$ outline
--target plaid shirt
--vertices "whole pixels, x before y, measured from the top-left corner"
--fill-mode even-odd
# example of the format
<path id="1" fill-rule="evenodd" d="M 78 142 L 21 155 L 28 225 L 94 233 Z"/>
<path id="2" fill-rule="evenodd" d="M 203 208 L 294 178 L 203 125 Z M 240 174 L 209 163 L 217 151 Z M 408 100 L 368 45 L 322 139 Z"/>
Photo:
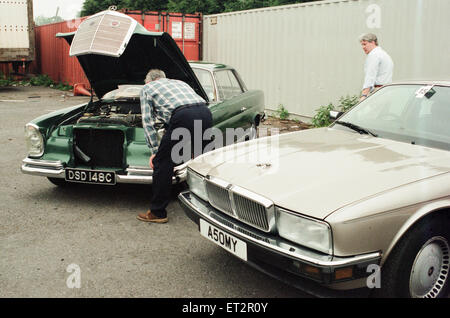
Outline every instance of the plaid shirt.
<path id="1" fill-rule="evenodd" d="M 182 81 L 164 78 L 147 83 L 140 92 L 140 96 L 142 119 L 144 129 L 147 143 L 154 155 L 158 148 L 159 142 L 158 144 L 157 132 L 154 126 L 157 119 L 164 123 L 168 123 L 170 119 L 173 110 L 180 106 L 198 103 L 205 103 L 204 99 L 195 93 L 195 91 L 186 83 Z"/>

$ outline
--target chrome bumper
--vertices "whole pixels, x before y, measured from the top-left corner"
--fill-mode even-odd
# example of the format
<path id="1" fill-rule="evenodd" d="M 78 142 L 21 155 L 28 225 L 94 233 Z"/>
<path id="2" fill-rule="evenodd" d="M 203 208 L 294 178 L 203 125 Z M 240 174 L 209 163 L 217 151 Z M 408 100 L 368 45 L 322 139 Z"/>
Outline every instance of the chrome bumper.
<path id="1" fill-rule="evenodd" d="M 198 224 L 200 218 L 214 226 L 246 242 L 248 250 L 259 251 L 252 254 L 256 255 L 251 261 L 249 256 L 248 263 L 258 268 L 261 263 L 273 265 L 273 268 L 281 266 L 281 270 L 311 279 L 324 285 L 331 286 L 331 284 L 338 283 L 334 277 L 334 274 L 337 270 L 349 267 L 360 270 L 361 276 L 355 276 L 346 281 L 355 280 L 368 275 L 365 270 L 369 264 L 379 264 L 381 256 L 381 252 L 376 252 L 346 257 L 341 257 L 323 254 L 292 243 L 276 235 L 259 231 L 235 220 L 214 209 L 209 203 L 202 200 L 197 197 L 190 192 L 186 191 L 179 194 L 178 198 L 182 207 L 189 218 Z M 318 268 L 323 275 L 321 278 L 308 277 L 296 271 L 296 268 L 305 268 L 305 266 L 312 266 Z M 271 270 L 267 269 L 268 274 L 276 277 L 279 274 L 271 274 Z"/>
<path id="2" fill-rule="evenodd" d="M 65 179 L 65 167 L 63 162 L 37 159 L 26 158 L 22 161 L 21 172 L 27 174 L 55 178 Z M 153 184 L 153 170 L 145 167 L 130 167 L 125 170 L 126 174 L 116 174 L 116 183 L 145 184 Z M 180 183 L 186 179 L 187 169 L 187 163 L 174 168 L 174 176 L 172 180 L 173 183 Z"/>

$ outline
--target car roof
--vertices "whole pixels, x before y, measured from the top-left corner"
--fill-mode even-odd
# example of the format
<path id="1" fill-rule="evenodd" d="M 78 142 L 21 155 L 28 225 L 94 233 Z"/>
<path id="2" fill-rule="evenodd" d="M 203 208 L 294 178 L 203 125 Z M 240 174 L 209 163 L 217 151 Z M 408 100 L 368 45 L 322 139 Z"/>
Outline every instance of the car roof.
<path id="1" fill-rule="evenodd" d="M 409 81 L 401 81 L 395 82 L 388 85 L 431 85 L 446 86 L 450 86 L 450 81 L 442 80 L 443 81 L 438 80 L 432 81 L 434 80 L 411 80 Z"/>
<path id="2" fill-rule="evenodd" d="M 226 69 L 233 68 L 229 66 L 224 64 L 218 63 L 209 62 L 197 61 L 189 61 L 190 66 L 193 67 L 206 69 L 212 71 L 222 69 Z"/>

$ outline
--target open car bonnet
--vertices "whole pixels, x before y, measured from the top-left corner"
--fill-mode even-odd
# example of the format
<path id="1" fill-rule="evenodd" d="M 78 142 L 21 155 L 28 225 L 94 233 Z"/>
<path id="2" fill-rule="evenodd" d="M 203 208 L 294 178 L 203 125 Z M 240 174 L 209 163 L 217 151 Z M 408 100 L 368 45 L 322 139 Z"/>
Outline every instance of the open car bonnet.
<path id="1" fill-rule="evenodd" d="M 144 80 L 149 70 L 155 68 L 163 70 L 168 78 L 181 80 L 187 83 L 203 98 L 208 101 L 207 96 L 183 54 L 176 43 L 168 33 L 147 31 L 143 26 L 127 15 L 113 11 L 103 11 L 88 18 L 81 23 L 77 31 L 69 33 L 57 33 L 57 37 L 65 38 L 70 45 L 70 56 L 77 57 L 96 95 L 100 98 L 106 93 L 115 89 L 121 84 L 144 84 Z"/>

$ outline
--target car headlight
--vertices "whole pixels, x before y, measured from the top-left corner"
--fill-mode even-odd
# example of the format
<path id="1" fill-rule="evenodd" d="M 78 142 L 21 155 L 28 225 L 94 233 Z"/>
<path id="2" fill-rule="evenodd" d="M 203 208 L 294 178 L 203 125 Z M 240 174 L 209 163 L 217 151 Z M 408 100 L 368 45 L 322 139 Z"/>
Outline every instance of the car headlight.
<path id="1" fill-rule="evenodd" d="M 27 124 L 25 127 L 25 135 L 28 154 L 31 157 L 41 157 L 44 152 L 44 142 L 43 137 L 39 130 L 39 129 L 36 125 L 32 124 Z"/>
<path id="2" fill-rule="evenodd" d="M 204 177 L 196 173 L 192 170 L 188 168 L 187 175 L 187 182 L 189 186 L 190 191 L 201 198 L 202 199 L 206 201 L 208 201 L 208 197 L 207 195 L 206 188 L 204 180 Z"/>
<path id="3" fill-rule="evenodd" d="M 304 216 L 297 215 L 283 209 L 278 208 L 277 225 L 279 235 L 284 238 L 309 248 L 323 252 L 332 255 L 332 240 L 331 229 L 328 223 L 304 217 Z"/>

